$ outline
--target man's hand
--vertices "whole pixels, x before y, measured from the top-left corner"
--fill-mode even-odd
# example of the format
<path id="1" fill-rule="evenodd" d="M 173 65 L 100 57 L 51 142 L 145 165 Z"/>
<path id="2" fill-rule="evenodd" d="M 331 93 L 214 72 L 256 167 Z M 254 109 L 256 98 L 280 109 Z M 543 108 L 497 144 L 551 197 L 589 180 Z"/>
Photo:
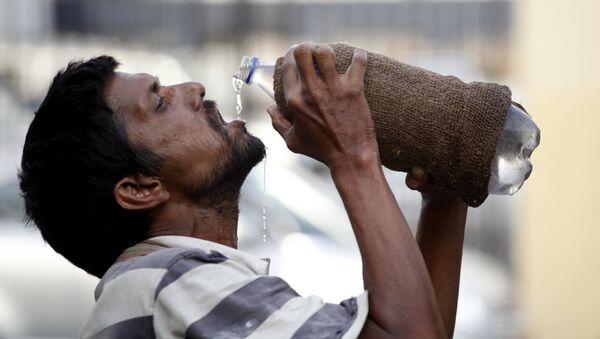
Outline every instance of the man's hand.
<path id="1" fill-rule="evenodd" d="M 406 177 L 406 185 L 410 188 L 421 192 L 423 200 L 417 235 L 417 241 L 427 267 L 436 296 L 447 335 L 452 338 L 455 321 L 457 304 L 464 233 L 468 205 L 451 192 L 443 192 L 435 188 L 433 184 L 434 180 L 424 169 L 416 167 L 410 170 Z"/>
<path id="2" fill-rule="evenodd" d="M 285 56 L 282 71 L 286 102 L 293 115 L 293 121 L 289 120 L 275 104 L 267 109 L 272 118 L 273 126 L 284 139 L 289 149 L 296 153 L 303 154 L 322 162 L 331 168 L 344 164 L 346 160 L 379 159 L 374 126 L 363 88 L 363 82 L 367 58 L 367 53 L 361 49 L 356 49 L 350 66 L 345 74 L 338 74 L 335 68 L 335 56 L 333 50 L 328 45 L 317 45 L 310 43 L 303 43 L 288 51 Z"/>
<path id="3" fill-rule="evenodd" d="M 438 201 L 436 202 L 454 203 L 460 205 L 462 201 L 457 195 L 449 191 L 443 191 L 435 187 L 435 179 L 424 169 L 420 167 L 415 167 L 410 169 L 406 176 L 405 182 L 407 187 L 413 190 L 419 191 L 422 195 L 423 201 L 427 202 Z"/>
<path id="4" fill-rule="evenodd" d="M 379 157 L 373 123 L 363 89 L 363 79 L 366 66 L 366 53 L 359 49 L 355 51 L 351 65 L 345 74 L 338 74 L 335 69 L 334 53 L 329 47 L 304 43 L 287 53 L 282 72 L 287 104 L 292 113 L 292 120 L 287 119 L 275 105 L 269 108 L 274 127 L 282 136 L 291 150 L 314 158 L 329 166 L 333 180 L 346 208 L 362 257 L 364 286 L 369 292 L 369 313 L 359 338 L 444 338 L 445 334 L 434 291 L 421 253 L 383 174 Z"/>

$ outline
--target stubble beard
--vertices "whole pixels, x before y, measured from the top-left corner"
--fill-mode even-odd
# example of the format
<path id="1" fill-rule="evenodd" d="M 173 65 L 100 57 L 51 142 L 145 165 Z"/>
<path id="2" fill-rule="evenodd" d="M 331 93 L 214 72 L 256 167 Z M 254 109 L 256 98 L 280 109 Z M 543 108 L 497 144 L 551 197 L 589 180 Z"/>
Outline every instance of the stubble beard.
<path id="1" fill-rule="evenodd" d="M 265 145 L 260 139 L 244 130 L 242 135 L 237 137 L 233 137 L 224 130 L 219 121 L 211 118 L 208 121 L 210 125 L 215 131 L 219 133 L 227 145 L 229 150 L 226 161 L 222 165 L 215 168 L 209 177 L 209 181 L 195 187 L 191 187 L 190 194 L 192 194 L 192 198 L 201 199 L 210 206 L 219 210 L 224 213 L 239 213 L 238 205 L 241 186 L 252 169 L 263 160 L 266 154 Z M 213 101 L 208 101 L 206 110 L 216 110 L 216 105 Z"/>

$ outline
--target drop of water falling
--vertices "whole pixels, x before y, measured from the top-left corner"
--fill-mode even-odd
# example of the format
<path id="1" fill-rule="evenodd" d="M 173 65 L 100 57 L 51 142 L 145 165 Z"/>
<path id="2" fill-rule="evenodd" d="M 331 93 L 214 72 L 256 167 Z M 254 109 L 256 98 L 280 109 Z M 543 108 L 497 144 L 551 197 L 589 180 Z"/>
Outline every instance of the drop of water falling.
<path id="1" fill-rule="evenodd" d="M 263 190 L 262 211 L 262 229 L 263 235 L 262 233 L 263 242 L 266 242 L 267 238 L 266 209 L 266 200 L 267 196 L 266 189 L 266 178 L 267 158 L 265 154 L 265 157 L 263 161 Z"/>
<path id="2" fill-rule="evenodd" d="M 267 242 L 266 205 L 266 200 L 267 196 L 266 191 L 266 174 L 267 158 L 266 155 L 263 164 L 263 189 L 262 212 L 262 238 L 263 242 Z M 232 78 L 232 84 L 236 98 L 236 109 L 237 119 L 240 119 L 241 115 L 242 108 L 241 95 L 241 90 L 244 84 L 244 81 L 238 78 L 235 74 Z"/>
<path id="3" fill-rule="evenodd" d="M 244 86 L 244 81 L 240 79 L 239 79 L 234 76 L 233 78 L 232 76 L 232 84 L 234 91 L 236 95 L 236 110 L 237 118 L 240 119 L 241 115 L 242 108 L 241 95 L 241 91 L 243 84 Z"/>

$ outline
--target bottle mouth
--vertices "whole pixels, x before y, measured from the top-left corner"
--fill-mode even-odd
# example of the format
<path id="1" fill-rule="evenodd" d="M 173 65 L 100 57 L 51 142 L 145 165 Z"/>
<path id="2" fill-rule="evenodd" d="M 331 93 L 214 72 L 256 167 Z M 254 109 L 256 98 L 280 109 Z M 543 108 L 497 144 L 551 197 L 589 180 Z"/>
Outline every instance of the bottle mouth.
<path id="1" fill-rule="evenodd" d="M 232 76 L 235 78 L 241 80 L 248 85 L 251 84 L 252 77 L 256 68 L 258 61 L 258 57 L 247 56 L 243 56 L 240 65 L 239 70 Z"/>

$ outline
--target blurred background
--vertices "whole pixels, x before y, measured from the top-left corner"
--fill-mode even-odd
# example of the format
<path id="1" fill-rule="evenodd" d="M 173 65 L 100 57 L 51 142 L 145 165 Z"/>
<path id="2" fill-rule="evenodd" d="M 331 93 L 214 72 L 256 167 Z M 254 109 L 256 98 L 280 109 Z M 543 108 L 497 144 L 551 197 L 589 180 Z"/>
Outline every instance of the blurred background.
<path id="1" fill-rule="evenodd" d="M 93 304 L 93 292 L 97 279 L 72 266 L 45 244 L 33 226 L 25 227 L 17 179 L 24 134 L 54 75 L 71 59 L 83 59 L 103 54 L 114 55 L 122 64 L 121 71 L 157 74 L 165 85 L 194 79 L 206 85 L 207 97 L 217 101 L 226 120 L 235 119 L 235 98 L 230 81 L 243 55 L 255 55 L 273 61 L 293 44 L 303 40 L 322 42 L 345 41 L 439 73 L 456 75 L 466 81 L 491 81 L 510 85 L 514 99 L 526 107 L 542 130 L 542 143 L 533 155 L 534 173 L 515 196 L 490 196 L 483 206 L 469 211 L 455 338 L 600 338 L 600 136 L 597 131 L 600 126 L 600 3 L 596 0 L 406 0 L 402 1 L 148 0 L 0 0 L 0 338 L 74 338 Z M 292 155 L 271 127 L 265 109 L 271 100 L 257 88 L 245 87 L 242 92 L 243 110 L 241 117 L 248 121 L 249 130 L 267 143 L 268 159 L 254 169 L 243 189 L 240 224 L 240 249 L 272 260 L 272 274 L 282 276 L 303 295 L 315 294 L 333 303 L 362 292 L 360 257 L 345 212 L 325 167 L 309 159 Z M 411 225 L 416 225 L 421 197 L 404 186 L 404 174 L 387 171 L 388 180 Z M 266 223 L 263 228 L 263 204 L 266 211 Z"/>

